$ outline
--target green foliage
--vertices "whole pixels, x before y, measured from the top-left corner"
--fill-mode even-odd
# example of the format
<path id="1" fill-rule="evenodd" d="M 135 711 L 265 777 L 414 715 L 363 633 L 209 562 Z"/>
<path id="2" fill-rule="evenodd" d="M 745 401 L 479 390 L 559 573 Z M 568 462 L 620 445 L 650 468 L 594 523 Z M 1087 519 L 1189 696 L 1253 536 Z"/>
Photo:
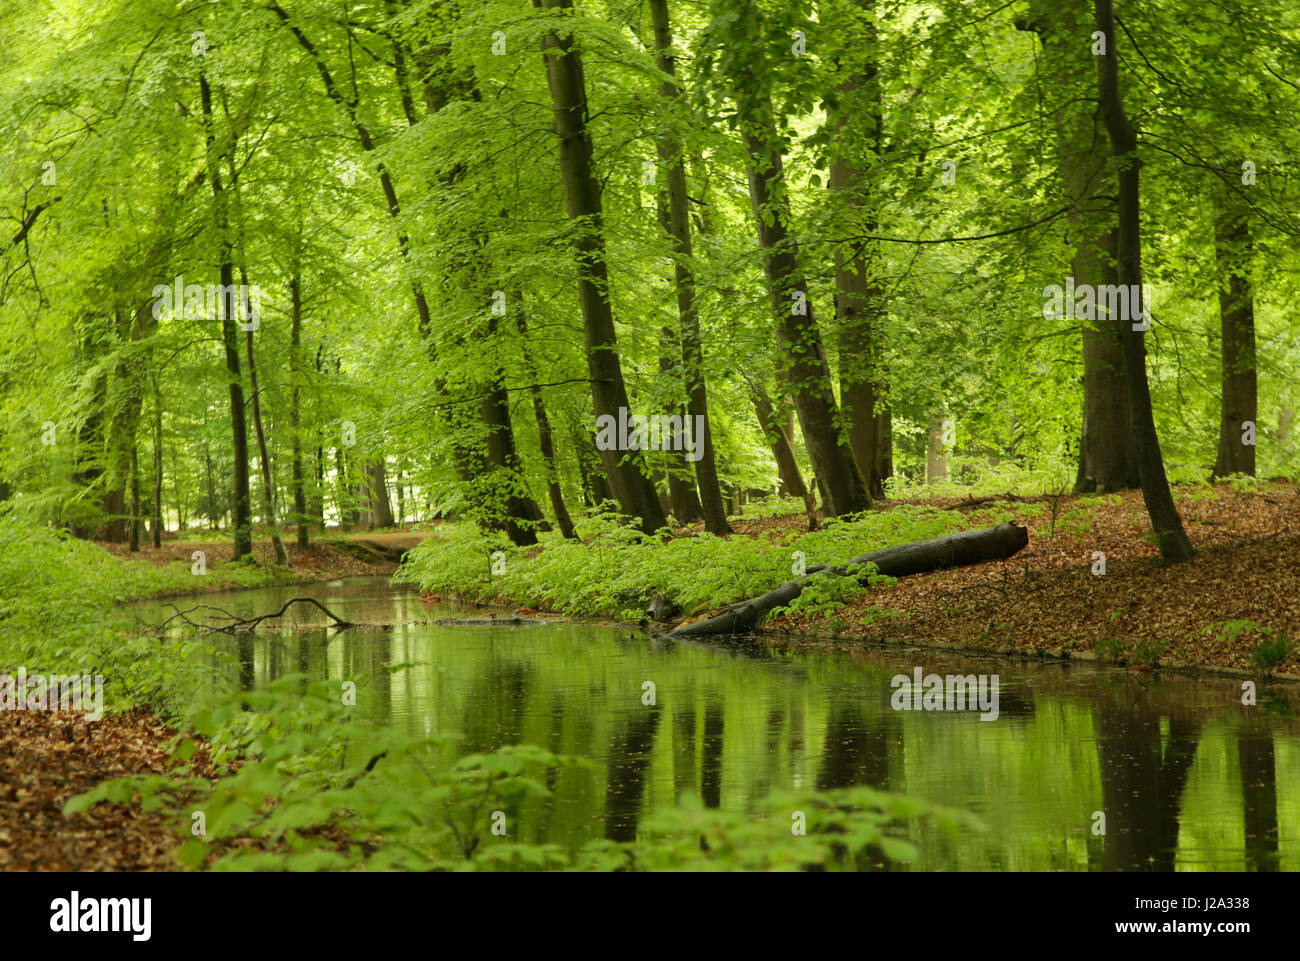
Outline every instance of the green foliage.
<path id="1" fill-rule="evenodd" d="M 817 792 L 784 793 L 765 797 L 753 813 L 741 814 L 705 808 L 695 795 L 684 796 L 679 807 L 649 819 L 644 836 L 634 843 L 594 842 L 586 847 L 573 866 L 579 870 L 684 871 L 744 871 L 857 870 L 874 861 L 904 863 L 915 857 L 916 847 L 901 834 L 907 825 L 921 825 L 951 836 L 960 831 L 983 830 L 976 818 L 911 798 L 859 787 Z"/>
<path id="2" fill-rule="evenodd" d="M 818 532 L 775 532 L 769 540 L 725 539 L 702 533 L 679 537 L 644 535 L 612 514 L 599 514 L 577 522 L 578 541 L 566 540 L 555 534 L 543 535 L 541 551 L 510 549 L 467 524 L 446 526 L 411 553 L 397 577 L 429 591 L 459 594 L 484 601 L 506 600 L 540 606 L 576 615 L 641 616 L 640 611 L 629 611 L 619 597 L 662 594 L 675 600 L 685 611 L 714 608 L 764 592 L 791 578 L 795 551 L 803 551 L 808 566 L 823 563 L 835 564 L 885 547 L 948 534 L 962 527 L 960 514 L 929 508 L 901 507 L 895 510 L 828 520 Z M 490 552 L 498 548 L 506 554 L 506 574 L 490 575 Z M 821 577 L 813 577 L 814 597 L 819 597 Z M 844 591 L 846 599 L 852 587 L 823 588 Z"/>
<path id="3" fill-rule="evenodd" d="M 1285 634 L 1279 634 L 1272 638 L 1261 641 L 1252 652 L 1252 663 L 1262 670 L 1267 672 L 1280 665 L 1290 655 L 1292 644 L 1290 637 Z"/>

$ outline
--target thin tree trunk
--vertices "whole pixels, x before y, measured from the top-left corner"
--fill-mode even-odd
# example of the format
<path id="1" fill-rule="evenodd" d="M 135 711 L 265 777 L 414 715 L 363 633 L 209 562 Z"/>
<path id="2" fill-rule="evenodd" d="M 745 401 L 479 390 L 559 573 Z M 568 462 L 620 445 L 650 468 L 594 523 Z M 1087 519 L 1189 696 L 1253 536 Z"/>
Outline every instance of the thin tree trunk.
<path id="1" fill-rule="evenodd" d="M 1106 40 L 1106 54 L 1097 57 L 1100 100 L 1118 169 L 1119 197 L 1118 284 L 1131 290 L 1130 304 L 1137 303 L 1140 307 L 1133 311 L 1135 317 L 1143 316 L 1142 277 L 1140 221 L 1140 159 L 1138 155 L 1136 133 L 1126 115 L 1119 87 L 1116 32 L 1111 0 L 1094 0 L 1096 28 Z M 1144 331 L 1132 329 L 1135 324 L 1129 323 L 1123 333 L 1126 378 L 1143 495 L 1163 561 L 1173 563 L 1189 559 L 1194 553 L 1170 490 L 1155 426 L 1147 374 Z"/>
<path id="2" fill-rule="evenodd" d="M 557 523 L 563 537 L 567 539 L 576 539 L 576 534 L 572 520 L 563 497 L 555 451 L 552 429 L 542 390 L 538 382 L 537 372 L 527 340 L 527 324 L 521 308 L 517 323 L 518 330 L 524 340 L 523 351 L 526 375 L 530 382 L 530 392 L 539 438 L 539 447 L 547 477 L 548 494 Z"/>
<path id="3" fill-rule="evenodd" d="M 712 432 L 709 422 L 707 388 L 704 372 L 702 340 L 696 300 L 685 165 L 682 145 L 671 124 L 666 124 L 658 146 L 660 159 L 667 175 L 668 220 L 665 226 L 674 240 L 675 257 L 674 275 L 680 326 L 681 353 L 687 397 L 687 409 L 692 424 L 703 423 L 703 437 L 695 440 L 701 445 L 699 458 L 695 463 L 695 475 L 699 490 L 698 501 L 673 508 L 702 513 L 706 530 L 718 536 L 730 533 L 718 478 Z M 672 54 L 672 34 L 667 0 L 650 0 L 658 68 L 669 77 L 660 84 L 660 95 L 672 110 L 684 106 L 684 96 L 675 78 L 675 59 Z"/>
<path id="4" fill-rule="evenodd" d="M 1255 429 L 1247 432 L 1246 424 L 1257 425 L 1257 373 L 1253 291 L 1249 276 L 1252 246 L 1249 224 L 1241 202 L 1230 197 L 1217 213 L 1215 245 L 1218 267 L 1225 279 L 1220 281 L 1219 300 L 1221 327 L 1221 354 L 1222 384 L 1220 430 L 1214 476 L 1219 477 L 1235 474 L 1256 475 Z"/>
<path id="5" fill-rule="evenodd" d="M 211 88 L 201 70 L 199 76 L 202 112 L 205 128 L 209 178 L 212 186 L 215 225 L 219 241 L 219 275 L 222 288 L 222 335 L 227 371 L 232 432 L 233 478 L 232 522 L 234 541 L 234 555 L 237 560 L 252 554 L 252 526 L 247 434 L 236 322 L 233 250 L 225 191 L 223 187 L 213 122 Z"/>
<path id="6" fill-rule="evenodd" d="M 138 552 L 140 548 L 142 521 L 139 468 L 138 459 L 138 445 L 133 441 L 131 449 L 131 508 L 129 548 L 130 552 Z"/>
<path id="7" fill-rule="evenodd" d="M 161 536 L 164 524 L 162 500 L 163 488 L 163 466 L 162 399 L 157 376 L 153 375 L 151 379 L 153 389 L 154 427 L 153 461 L 154 465 L 153 504 L 152 541 L 155 548 L 161 548 Z"/>
<path id="8" fill-rule="evenodd" d="M 301 382 L 303 375 L 301 356 L 302 311 L 301 274 L 295 269 L 289 281 L 291 308 L 290 355 L 290 374 L 292 381 L 290 400 L 291 464 L 291 480 L 296 528 L 296 542 L 298 547 L 305 548 L 309 545 L 306 481 L 303 459 L 301 402 Z"/>
<path id="9" fill-rule="evenodd" d="M 788 428 L 777 415 L 770 399 L 762 387 L 750 382 L 748 389 L 761 428 L 771 448 L 777 465 L 780 486 L 778 492 L 782 496 L 790 496 L 806 499 L 808 492 L 799 469 Z"/>
<path id="10" fill-rule="evenodd" d="M 573 227 L 572 242 L 579 273 L 579 294 L 594 412 L 598 420 L 607 416 L 618 423 L 620 410 L 628 410 L 629 402 L 618 353 L 612 310 L 608 297 L 601 197 L 592 169 L 592 145 L 587 124 L 587 105 L 581 58 L 573 38 L 552 32 L 543 36 L 541 43 L 554 110 L 554 126 L 560 142 L 560 163 L 568 217 Z M 644 458 L 636 451 L 605 450 L 601 452 L 608 476 L 619 478 L 614 487 L 624 513 L 640 518 L 642 530 L 649 534 L 665 526 L 665 518 L 644 466 Z M 572 0 L 534 0 L 534 5 L 549 11 L 572 10 Z"/>

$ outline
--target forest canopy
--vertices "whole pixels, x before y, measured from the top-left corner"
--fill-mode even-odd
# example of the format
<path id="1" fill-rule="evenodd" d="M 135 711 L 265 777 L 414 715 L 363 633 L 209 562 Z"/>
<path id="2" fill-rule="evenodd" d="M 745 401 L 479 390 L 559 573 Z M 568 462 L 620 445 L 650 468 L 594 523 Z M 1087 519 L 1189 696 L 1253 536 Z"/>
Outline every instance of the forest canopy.
<path id="1" fill-rule="evenodd" d="M 460 514 L 522 546 L 607 501 L 649 533 L 671 520 L 721 534 L 744 499 L 778 492 L 839 516 L 939 479 L 1092 492 L 1141 487 L 1166 561 L 1190 554 L 1168 483 L 1238 475 L 1295 476 L 1300 326 L 1295 323 L 1300 10 L 1231 0 L 827 0 L 545 0 L 226 3 L 163 0 L 31 0 L 0 9 L 0 440 L 0 508 L 23 521 L 132 544 L 177 529 L 223 526 L 248 555 L 255 526 L 305 543 L 328 525 L 379 527 Z"/>

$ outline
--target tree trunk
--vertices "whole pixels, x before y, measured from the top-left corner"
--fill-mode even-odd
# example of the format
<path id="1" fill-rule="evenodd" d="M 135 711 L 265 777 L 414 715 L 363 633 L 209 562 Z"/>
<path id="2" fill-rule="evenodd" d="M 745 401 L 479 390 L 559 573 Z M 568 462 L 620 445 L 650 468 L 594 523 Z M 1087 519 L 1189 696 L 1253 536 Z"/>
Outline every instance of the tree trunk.
<path id="1" fill-rule="evenodd" d="M 1081 321 L 1083 372 L 1083 405 L 1078 468 L 1074 488 L 1076 493 L 1107 492 L 1138 487 L 1140 480 L 1125 377 L 1122 318 L 1102 318 Z M 1070 234 L 1078 239 L 1070 262 L 1075 286 L 1088 285 L 1094 289 L 1119 283 L 1115 266 L 1118 238 L 1113 212 L 1101 214 L 1091 211 L 1107 194 L 1105 133 L 1092 100 L 1084 104 L 1066 104 L 1057 110 L 1056 148 L 1061 181 L 1072 210 L 1067 216 Z M 1086 90 L 1092 68 L 1090 46 L 1079 41 L 1083 25 L 1079 9 L 1069 3 L 1054 7 L 1049 0 L 1033 0 L 1028 20 L 1016 22 L 1019 28 L 1037 32 L 1044 47 L 1043 67 L 1049 81 L 1059 90 Z"/>
<path id="2" fill-rule="evenodd" d="M 223 188 L 213 123 L 211 90 L 204 74 L 199 73 L 201 103 L 206 135 L 207 164 L 214 202 L 214 221 L 219 241 L 219 276 L 222 289 L 222 335 L 227 371 L 232 432 L 233 478 L 232 523 L 234 539 L 234 555 L 237 560 L 252 554 L 252 526 L 247 434 L 236 322 L 233 251 L 225 192 Z"/>
<path id="3" fill-rule="evenodd" d="M 308 515 L 306 483 L 303 455 L 301 403 L 301 381 L 304 373 L 301 358 L 302 312 L 301 279 L 299 271 L 295 269 L 289 281 L 291 308 L 290 354 L 290 375 L 292 379 L 290 402 L 291 460 L 291 479 L 296 529 L 296 545 L 306 549 L 309 545 Z"/>
<path id="4" fill-rule="evenodd" d="M 660 159 L 667 175 L 668 219 L 666 226 L 673 239 L 676 257 L 674 275 L 680 326 L 681 353 L 687 398 L 687 409 L 691 424 L 702 423 L 704 437 L 697 439 L 701 453 L 695 464 L 695 475 L 699 490 L 698 501 L 682 505 L 703 515 L 706 530 L 718 536 L 730 533 L 717 475 L 716 459 L 709 419 L 701 333 L 696 303 L 685 164 L 681 141 L 670 124 L 666 124 L 658 146 Z M 675 59 L 672 54 L 672 37 L 667 0 L 650 0 L 658 67 L 668 78 L 660 84 L 660 95 L 672 111 L 681 109 L 685 99 L 675 77 Z M 687 520 L 678 513 L 679 522 Z"/>
<path id="5" fill-rule="evenodd" d="M 839 515 L 863 510 L 871 505 L 865 484 L 841 431 L 840 419 L 831 387 L 829 368 L 791 229 L 789 205 L 770 98 L 742 97 L 741 116 L 757 119 L 742 133 L 749 159 L 748 174 L 750 198 L 760 244 L 765 256 L 765 272 L 778 328 L 784 380 L 792 395 L 814 472 L 826 480 L 829 495 L 828 514 Z M 741 84 L 753 89 L 755 81 L 748 77 Z"/>
<path id="6" fill-rule="evenodd" d="M 678 524 L 691 524 L 702 517 L 702 508 L 693 483 L 689 460 L 684 445 L 682 450 L 665 449 L 663 455 L 666 465 L 664 472 L 667 478 L 669 507 Z M 671 329 L 661 328 L 660 335 L 659 367 L 661 374 L 670 374 L 675 368 L 675 334 Z M 679 404 L 668 403 L 662 410 L 667 417 L 683 418 L 683 433 L 692 425 L 687 410 Z"/>
<path id="7" fill-rule="evenodd" d="M 927 440 L 926 481 L 927 485 L 932 485 L 940 481 L 946 481 L 948 477 L 947 453 L 943 441 L 944 414 L 940 412 L 932 416 L 928 427 Z"/>
<path id="8" fill-rule="evenodd" d="M 1143 317 L 1142 279 L 1140 221 L 1140 161 L 1135 130 L 1127 118 L 1119 88 L 1116 32 L 1111 0 L 1094 0 L 1096 29 L 1105 37 L 1106 54 L 1097 58 L 1099 91 L 1101 104 L 1118 169 L 1119 189 L 1118 285 L 1131 290 L 1130 303 L 1138 303 L 1133 317 Z M 1144 330 L 1133 330 L 1134 323 L 1124 324 L 1123 343 L 1127 386 L 1143 496 L 1163 561 L 1173 563 L 1188 559 L 1194 554 L 1169 488 L 1155 426 L 1145 362 L 1146 354 Z"/>
<path id="9" fill-rule="evenodd" d="M 1222 383 L 1220 429 L 1214 476 L 1219 477 L 1235 474 L 1256 475 L 1256 430 L 1249 430 L 1243 425 L 1257 425 L 1257 374 L 1253 292 L 1249 276 L 1252 253 L 1252 240 L 1246 213 L 1240 201 L 1230 197 L 1217 213 L 1215 233 L 1216 258 L 1221 276 L 1219 293 Z"/>
<path id="10" fill-rule="evenodd" d="M 760 426 L 772 450 L 778 469 L 779 482 L 778 495 L 806 499 L 808 492 L 799 469 L 793 447 L 793 440 L 787 426 L 777 414 L 769 397 L 760 385 L 750 382 L 748 388 Z"/>
<path id="11" fill-rule="evenodd" d="M 380 454 L 374 457 L 366 459 L 363 466 L 362 483 L 365 487 L 365 496 L 362 501 L 366 504 L 370 529 L 390 528 L 395 525 L 388 490 L 385 456 Z"/>
<path id="12" fill-rule="evenodd" d="M 880 379 L 880 333 L 883 325 L 885 292 L 877 280 L 879 253 L 869 242 L 857 242 L 847 249 L 837 249 L 835 270 L 841 406 L 853 455 L 871 497 L 884 497 L 882 425 L 877 408 L 883 405 L 884 396 Z M 843 147 L 853 141 L 849 134 L 849 116 L 866 126 L 872 158 L 878 160 L 882 150 L 883 122 L 877 63 L 872 59 L 859 74 L 851 75 L 837 87 L 841 101 L 848 109 L 828 111 L 828 123 L 842 149 L 834 155 L 827 185 L 843 207 L 849 234 L 876 234 L 878 227 L 877 214 L 866 198 L 862 170 L 845 153 Z M 876 52 L 877 34 L 873 20 L 867 19 L 863 25 L 873 58 Z M 874 6 L 874 0 L 866 0 L 860 4 L 868 13 Z M 851 110 L 858 99 L 866 109 Z"/>
<path id="13" fill-rule="evenodd" d="M 665 636 L 679 637 L 735 633 L 751 630 L 768 612 L 792 602 L 814 576 L 854 576 L 865 585 L 867 576 L 857 574 L 857 568 L 868 563 L 875 565 L 875 574 L 899 577 L 951 567 L 964 566 L 1011 557 L 1028 544 L 1028 529 L 1008 522 L 995 527 L 977 531 L 967 531 L 898 546 L 856 557 L 836 567 L 821 565 L 808 568 L 805 575 L 758 597 L 732 605 L 722 613 L 704 620 L 680 626 Z"/>
<path id="14" fill-rule="evenodd" d="M 553 104 L 555 130 L 560 142 L 560 163 L 568 218 L 573 226 L 572 242 L 579 274 L 579 295 L 595 417 L 619 419 L 620 409 L 627 410 L 629 403 L 617 348 L 613 316 L 608 294 L 601 197 L 592 169 L 592 145 L 587 125 L 587 102 L 580 54 L 572 38 L 548 32 L 541 42 Z M 613 484 L 624 513 L 640 518 L 642 530 L 649 534 L 663 527 L 666 521 L 644 466 L 644 457 L 633 451 L 606 450 L 601 452 L 608 476 L 619 479 Z M 571 11 L 573 0 L 534 0 L 534 4 L 548 11 Z"/>
<path id="15" fill-rule="evenodd" d="M 163 486 L 163 462 L 162 399 L 157 376 L 153 375 L 152 380 L 154 407 L 154 431 L 153 458 L 154 466 L 152 540 L 154 548 L 161 548 L 161 537 L 164 525 L 162 500 Z"/>
<path id="16" fill-rule="evenodd" d="M 133 442 L 131 450 L 131 510 L 129 551 L 138 552 L 140 548 L 142 521 L 139 468 L 138 459 L 138 445 Z"/>

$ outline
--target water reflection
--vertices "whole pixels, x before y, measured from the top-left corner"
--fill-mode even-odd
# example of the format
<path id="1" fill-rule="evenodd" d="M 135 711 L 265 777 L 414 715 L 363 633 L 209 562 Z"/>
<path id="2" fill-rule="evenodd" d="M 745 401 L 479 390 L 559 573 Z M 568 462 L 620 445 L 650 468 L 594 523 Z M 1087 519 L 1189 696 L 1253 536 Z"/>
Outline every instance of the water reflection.
<path id="1" fill-rule="evenodd" d="M 357 710 L 373 721 L 417 733 L 456 736 L 438 762 L 523 742 L 591 760 L 593 767 L 553 769 L 545 774 L 550 797 L 507 813 L 514 837 L 575 847 L 595 838 L 636 838 L 648 813 L 694 794 L 708 807 L 748 813 L 770 791 L 860 785 L 905 792 L 973 812 L 988 829 L 949 838 L 921 825 L 909 829 L 921 857 L 903 869 L 1131 871 L 1208 870 L 1297 870 L 1300 864 L 1300 741 L 1281 688 L 1255 708 L 1241 706 L 1236 684 L 1060 665 L 1027 664 L 890 650 L 859 656 L 772 657 L 750 640 L 724 647 L 654 641 L 625 629 L 579 624 L 536 626 L 437 626 L 432 618 L 484 613 L 425 610 L 411 594 L 370 580 L 214 595 L 203 601 L 244 616 L 274 610 L 290 597 L 309 592 L 349 621 L 394 624 L 389 630 L 333 630 L 313 608 L 292 608 L 280 629 L 218 640 L 227 643 L 229 682 L 252 690 L 287 672 L 358 682 Z M 999 720 L 985 723 L 973 712 L 896 712 L 889 707 L 890 677 L 918 666 L 944 674 L 998 673 L 1001 681 Z M 880 870 L 885 862 L 868 851 L 856 866 Z M 156 623 L 172 611 L 155 607 L 140 614 Z M 645 681 L 655 683 L 655 704 L 642 703 Z M 1095 813 L 1105 814 L 1105 834 L 1094 833 Z"/>

